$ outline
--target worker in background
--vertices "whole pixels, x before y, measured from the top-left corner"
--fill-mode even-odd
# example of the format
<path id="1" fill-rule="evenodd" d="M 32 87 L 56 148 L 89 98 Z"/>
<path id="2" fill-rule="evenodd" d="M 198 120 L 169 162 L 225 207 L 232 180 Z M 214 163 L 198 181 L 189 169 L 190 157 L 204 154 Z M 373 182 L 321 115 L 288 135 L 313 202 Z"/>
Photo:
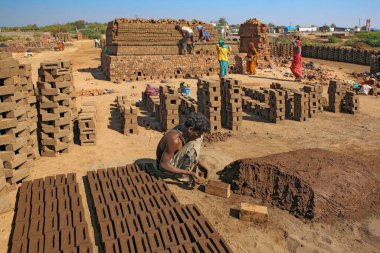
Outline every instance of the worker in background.
<path id="1" fill-rule="evenodd" d="M 247 55 L 245 58 L 245 59 L 247 62 L 247 72 L 251 75 L 255 75 L 256 73 L 256 67 L 257 63 L 258 53 L 253 42 L 251 42 L 250 41 L 248 50 Z"/>
<path id="2" fill-rule="evenodd" d="M 225 44 L 223 40 L 219 40 L 218 44 L 216 46 L 218 58 L 220 69 L 220 76 L 221 78 L 225 77 L 228 73 L 228 56 L 231 54 L 232 50 L 230 46 Z"/>
<path id="3" fill-rule="evenodd" d="M 194 44 L 194 34 L 193 30 L 190 27 L 177 25 L 176 24 L 175 29 L 180 32 L 182 36 L 182 40 L 180 40 L 181 46 L 182 44 L 181 53 L 183 55 L 187 54 L 187 43 L 190 38 L 192 45 L 191 43 L 190 52 L 191 53 L 193 52 Z"/>
<path id="4" fill-rule="evenodd" d="M 202 113 L 194 112 L 186 118 L 184 125 L 179 125 L 173 129 L 168 131 L 162 138 L 158 144 L 156 151 L 156 162 L 157 168 L 162 176 L 172 178 L 184 182 L 193 182 L 200 183 L 200 179 L 196 173 L 198 166 L 207 171 L 204 165 L 199 161 L 200 151 L 204 133 L 210 131 L 210 124 L 207 118 Z"/>
<path id="5" fill-rule="evenodd" d="M 199 32 L 198 41 L 205 42 L 207 42 L 211 40 L 211 39 L 210 35 L 208 31 L 206 31 L 204 27 L 200 25 L 199 24 L 196 28 L 197 31 Z"/>
<path id="6" fill-rule="evenodd" d="M 290 69 L 295 77 L 295 81 L 297 82 L 301 82 L 302 80 L 302 45 L 301 40 L 299 36 L 297 36 L 295 40 L 292 41 L 293 49 L 293 61 Z"/>
<path id="7" fill-rule="evenodd" d="M 58 46 L 58 50 L 61 51 L 63 50 L 63 45 L 61 40 L 58 40 L 57 44 Z"/>

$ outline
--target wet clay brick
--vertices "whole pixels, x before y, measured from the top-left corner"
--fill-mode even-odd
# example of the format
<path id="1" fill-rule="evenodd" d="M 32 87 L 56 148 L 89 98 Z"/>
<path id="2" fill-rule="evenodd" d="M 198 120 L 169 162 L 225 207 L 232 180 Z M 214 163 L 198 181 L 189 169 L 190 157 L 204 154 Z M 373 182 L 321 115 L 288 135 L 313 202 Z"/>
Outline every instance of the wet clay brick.
<path id="1" fill-rule="evenodd" d="M 29 241 L 28 248 L 29 252 L 38 253 L 44 253 L 44 237 L 42 234 L 38 236 L 35 236 L 29 239 Z"/>
<path id="2" fill-rule="evenodd" d="M 31 204 L 27 205 L 24 203 L 18 203 L 18 206 L 16 218 L 16 222 L 18 222 L 29 221 L 31 213 Z"/>
<path id="3" fill-rule="evenodd" d="M 107 173 L 108 172 L 104 169 L 101 169 L 97 170 L 97 175 L 100 181 L 109 180 Z"/>
<path id="4" fill-rule="evenodd" d="M 68 188 L 69 196 L 72 196 L 79 195 L 79 187 L 77 183 L 70 183 L 72 184 L 68 184 Z"/>
<path id="5" fill-rule="evenodd" d="M 44 190 L 43 188 L 40 188 L 32 190 L 32 204 L 34 204 L 36 202 L 43 202 L 44 200 Z"/>
<path id="6" fill-rule="evenodd" d="M 67 248 L 63 250 L 62 249 L 62 253 L 77 253 L 78 252 L 78 248 L 76 247 L 72 247 L 74 248 Z"/>
<path id="7" fill-rule="evenodd" d="M 115 220 L 124 218 L 123 217 L 123 214 L 122 209 L 119 203 L 114 203 L 109 205 L 108 206 L 111 220 Z"/>
<path id="8" fill-rule="evenodd" d="M 188 221 L 192 221 L 193 219 L 192 217 L 186 208 L 186 206 L 182 205 L 178 205 L 173 208 L 177 215 L 179 219 L 182 223 L 186 223 Z"/>
<path id="9" fill-rule="evenodd" d="M 68 186 L 66 185 L 60 185 L 58 186 L 57 187 L 57 197 L 58 199 L 62 198 L 66 198 L 69 197 Z"/>
<path id="10" fill-rule="evenodd" d="M 53 201 L 57 199 L 57 188 L 55 187 L 48 187 L 50 188 L 45 188 L 44 191 L 44 196 L 45 202 Z"/>
<path id="11" fill-rule="evenodd" d="M 37 236 L 43 235 L 44 223 L 44 219 L 43 217 L 39 219 L 33 219 L 31 220 L 28 234 L 28 238 L 35 237 L 39 237 Z"/>
<path id="12" fill-rule="evenodd" d="M 142 252 L 147 253 L 151 252 L 149 246 L 148 240 L 145 234 L 137 234 L 133 236 L 133 240 L 135 244 L 136 250 L 136 252 Z"/>
<path id="13" fill-rule="evenodd" d="M 84 244 L 88 242 L 90 242 L 90 240 L 88 228 L 88 224 L 87 223 L 83 223 L 75 227 L 75 241 L 76 245 L 79 245 Z"/>
<path id="14" fill-rule="evenodd" d="M 58 211 L 58 200 L 50 200 L 45 202 L 45 211 L 44 209 L 45 216 L 48 216 L 53 213 L 57 213 Z"/>
<path id="15" fill-rule="evenodd" d="M 71 197 L 71 211 L 72 209 L 73 213 L 75 213 L 79 210 L 83 210 L 82 197 L 79 195 L 75 195 Z"/>
<path id="16" fill-rule="evenodd" d="M 44 246 L 45 252 L 59 252 L 59 232 L 57 231 L 52 231 L 46 234 L 45 235 L 44 242 Z"/>
<path id="17" fill-rule="evenodd" d="M 106 205 L 110 205 L 117 202 L 117 199 L 115 193 L 112 191 L 104 191 L 103 193 Z"/>
<path id="18" fill-rule="evenodd" d="M 122 201 L 121 206 L 123 213 L 124 217 L 131 216 L 135 216 L 136 214 L 135 209 L 134 211 L 133 203 L 131 202 L 123 202 Z"/>
<path id="19" fill-rule="evenodd" d="M 196 242 L 203 239 L 206 239 L 206 236 L 200 226 L 194 221 L 190 221 L 185 224 L 188 232 L 190 236 L 192 242 Z"/>
<path id="20" fill-rule="evenodd" d="M 230 184 L 229 184 L 222 182 L 213 180 L 209 180 L 207 185 L 205 187 L 205 191 L 206 193 L 222 197 L 227 198 L 229 198 L 230 194 Z"/>
<path id="21" fill-rule="evenodd" d="M 49 176 L 45 177 L 45 179 L 44 188 L 46 189 L 50 188 L 55 187 L 55 176 Z"/>
<path id="22" fill-rule="evenodd" d="M 157 228 L 168 225 L 167 221 L 166 220 L 165 216 L 162 210 L 157 210 L 155 211 L 151 211 L 151 215 L 155 226 Z"/>
<path id="23" fill-rule="evenodd" d="M 209 239 L 198 240 L 197 242 L 200 252 L 205 253 L 218 253 L 221 251 L 218 251 Z"/>
<path id="24" fill-rule="evenodd" d="M 19 189 L 19 193 L 31 192 L 32 188 L 32 181 L 25 181 L 24 183 L 23 181 Z"/>
<path id="25" fill-rule="evenodd" d="M 174 210 L 175 209 L 164 209 L 162 210 L 167 222 L 169 225 L 173 224 L 180 223 L 180 221 Z"/>
<path id="26" fill-rule="evenodd" d="M 126 189 L 129 188 L 133 188 L 134 186 L 132 181 L 131 178 L 127 177 L 121 177 L 120 179 L 122 183 L 124 188 Z"/>
<path id="27" fill-rule="evenodd" d="M 159 209 L 163 209 L 170 208 L 171 206 L 169 202 L 165 196 L 166 195 L 161 194 L 157 194 L 153 196 L 153 198 L 156 202 Z"/>
<path id="28" fill-rule="evenodd" d="M 194 220 L 197 220 L 204 217 L 200 210 L 196 204 L 190 204 L 185 206 L 187 210 L 190 214 Z"/>
<path id="29" fill-rule="evenodd" d="M 165 192 L 164 194 L 168 201 L 170 205 L 171 206 L 173 207 L 180 204 L 180 203 L 176 196 L 171 192 Z"/>
<path id="30" fill-rule="evenodd" d="M 69 228 L 73 227 L 72 215 L 73 215 L 71 211 L 65 211 L 67 212 L 63 212 L 59 213 L 59 226 L 60 230 Z"/>
<path id="31" fill-rule="evenodd" d="M 75 233 L 74 228 L 69 228 L 65 229 L 62 229 L 60 232 L 60 240 L 61 250 L 67 249 L 70 248 L 75 247 Z"/>
<path id="32" fill-rule="evenodd" d="M 127 193 L 124 189 L 120 189 L 117 191 L 115 191 L 116 198 L 118 203 L 129 201 L 129 198 Z"/>
<path id="33" fill-rule="evenodd" d="M 171 226 L 163 226 L 158 229 L 161 235 L 165 249 L 170 248 L 177 245 L 177 241 L 175 236 L 174 231 Z"/>
<path id="34" fill-rule="evenodd" d="M 26 239 L 22 239 L 24 240 L 14 241 L 12 243 L 12 248 L 10 252 L 13 253 L 28 253 L 28 240 Z"/>
<path id="35" fill-rule="evenodd" d="M 58 214 L 56 213 L 51 213 L 51 214 L 45 217 L 44 228 L 44 234 L 51 233 L 49 232 L 57 231 L 58 229 L 58 222 L 59 224 Z"/>
<path id="36" fill-rule="evenodd" d="M 128 176 L 128 172 L 127 171 L 126 166 L 120 166 L 116 168 L 118 176 L 121 178 Z"/>
<path id="37" fill-rule="evenodd" d="M 147 232 L 151 230 L 155 230 L 155 226 L 152 218 L 150 213 L 140 213 L 138 216 L 140 222 L 140 226 L 141 226 L 143 232 Z"/>
<path id="38" fill-rule="evenodd" d="M 115 237 L 112 222 L 108 220 L 109 221 L 104 221 L 100 222 L 99 227 L 100 225 L 101 238 L 102 242 L 104 242 L 108 240 L 112 240 L 116 238 Z"/>
<path id="39" fill-rule="evenodd" d="M 32 186 L 32 190 L 43 189 L 44 187 L 44 180 L 41 178 L 37 179 L 34 179 L 33 182 Z"/>
<path id="40" fill-rule="evenodd" d="M 78 253 L 93 253 L 93 247 L 92 243 L 85 243 L 87 244 L 82 244 L 78 246 Z"/>
<path id="41" fill-rule="evenodd" d="M 184 224 L 178 223 L 177 224 L 173 224 L 172 227 L 173 230 L 177 240 L 179 244 L 183 244 L 190 243 L 191 241 L 190 237 L 186 228 Z"/>
<path id="42" fill-rule="evenodd" d="M 145 205 L 142 199 L 135 199 L 131 201 L 132 203 L 136 214 L 147 212 L 146 206 Z"/>
<path id="43" fill-rule="evenodd" d="M 38 201 L 32 203 L 32 209 L 30 219 L 32 220 L 36 219 L 43 218 L 45 209 L 45 203 L 41 201 L 42 202 Z"/>
<path id="44" fill-rule="evenodd" d="M 125 237 L 121 237 L 118 239 L 120 247 L 122 253 L 127 252 L 137 252 L 134 244 L 132 236 L 123 236 Z"/>
<path id="45" fill-rule="evenodd" d="M 111 180 L 114 179 L 118 178 L 119 176 L 118 177 L 117 169 L 115 168 L 107 168 L 107 172 L 108 176 Z"/>
<path id="46" fill-rule="evenodd" d="M 118 240 L 109 240 L 104 242 L 104 252 L 107 253 L 119 253 L 120 251 Z"/>
<path id="47" fill-rule="evenodd" d="M 56 182 L 55 186 L 63 185 L 66 184 L 66 175 L 62 174 L 58 175 L 56 175 Z"/>
<path id="48" fill-rule="evenodd" d="M 227 244 L 222 237 L 218 236 L 214 236 L 210 238 L 210 240 L 215 247 L 218 251 L 218 252 L 225 253 L 232 253 L 232 251 L 230 247 Z"/>
<path id="49" fill-rule="evenodd" d="M 156 252 L 162 250 L 164 250 L 164 246 L 159 232 L 157 230 L 155 231 L 150 231 L 146 233 L 147 238 L 149 243 L 150 249 L 152 252 Z"/>
<path id="50" fill-rule="evenodd" d="M 144 198 L 145 196 L 149 196 L 150 194 L 148 190 L 144 184 L 137 184 L 135 187 L 140 198 Z"/>
<path id="51" fill-rule="evenodd" d="M 100 180 L 101 187 L 103 192 L 107 191 L 109 192 L 111 191 L 112 193 L 113 189 L 112 186 L 111 181 L 107 179 L 102 179 L 104 180 Z"/>
<path id="52" fill-rule="evenodd" d="M 110 179 L 112 187 L 115 192 L 121 190 L 123 190 L 123 184 L 120 178 L 115 177 L 111 177 Z"/>
<path id="53" fill-rule="evenodd" d="M 138 233 L 142 233 L 142 228 L 141 228 L 139 220 L 137 216 L 128 216 L 125 218 L 128 226 L 128 229 L 131 235 L 137 234 Z"/>
<path id="54" fill-rule="evenodd" d="M 73 184 L 77 183 L 76 177 L 76 173 L 70 173 L 68 174 L 67 175 L 67 184 Z"/>
<path id="55" fill-rule="evenodd" d="M 218 233 L 211 224 L 206 218 L 200 218 L 202 219 L 197 219 L 196 221 L 201 228 L 204 233 L 205 234 L 207 238 L 209 238 L 213 236 L 217 236 L 219 235 Z"/>
<path id="56" fill-rule="evenodd" d="M 81 224 L 86 223 L 85 219 L 84 210 L 85 209 L 78 209 L 74 211 L 73 220 L 73 226 L 75 227 Z"/>
<path id="57" fill-rule="evenodd" d="M 97 193 L 92 193 L 92 199 L 94 206 L 95 204 L 98 205 L 106 205 L 106 204 L 103 194 L 100 192 L 95 192 Z"/>
<path id="58" fill-rule="evenodd" d="M 115 237 L 118 238 L 126 236 L 130 236 L 130 234 L 128 228 L 127 222 L 124 218 L 120 218 L 120 219 L 113 220 L 113 224 L 115 229 Z"/>
<path id="59" fill-rule="evenodd" d="M 67 212 L 71 211 L 71 203 L 70 198 L 66 197 L 68 198 L 64 198 L 58 199 L 58 212 L 60 213 Z"/>
<path id="60" fill-rule="evenodd" d="M 136 189 L 134 188 L 127 188 L 125 189 L 127 194 L 130 201 L 134 201 L 132 200 L 137 199 L 139 198 L 139 195 Z"/>
<path id="61" fill-rule="evenodd" d="M 26 239 L 28 238 L 29 226 L 29 221 L 24 221 L 26 222 L 18 221 L 20 222 L 16 222 L 13 233 L 13 236 L 12 241 L 16 241 Z"/>
<path id="62" fill-rule="evenodd" d="M 168 187 L 167 188 L 167 184 L 163 181 L 158 181 L 153 185 L 156 185 L 161 193 L 163 194 L 164 193 L 170 191 Z"/>
<path id="63" fill-rule="evenodd" d="M 157 210 L 160 208 L 157 203 L 155 199 L 155 198 L 147 196 L 145 196 L 144 198 L 143 196 L 143 201 L 146 207 L 149 212 Z"/>
<path id="64" fill-rule="evenodd" d="M 110 217 L 108 209 L 106 205 L 98 204 L 97 203 L 95 207 L 96 209 L 96 214 L 98 222 L 101 223 L 101 222 L 110 220 Z"/>
<path id="65" fill-rule="evenodd" d="M 98 180 L 98 179 L 97 175 L 95 171 L 88 171 L 87 174 L 87 179 L 89 183 L 94 182 L 92 181 Z"/>
<path id="66" fill-rule="evenodd" d="M 196 243 L 191 243 L 187 244 L 184 244 L 183 247 L 185 253 L 201 253 Z"/>

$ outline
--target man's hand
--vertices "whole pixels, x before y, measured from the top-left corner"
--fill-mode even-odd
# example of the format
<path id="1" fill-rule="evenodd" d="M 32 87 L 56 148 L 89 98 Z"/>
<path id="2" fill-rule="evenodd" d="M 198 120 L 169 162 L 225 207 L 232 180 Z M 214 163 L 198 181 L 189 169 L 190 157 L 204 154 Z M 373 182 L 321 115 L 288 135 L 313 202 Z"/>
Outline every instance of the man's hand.
<path id="1" fill-rule="evenodd" d="M 198 184 L 202 185 L 206 184 L 206 180 L 199 177 L 198 176 L 195 172 L 191 172 L 190 176 L 191 176 L 195 183 Z"/>

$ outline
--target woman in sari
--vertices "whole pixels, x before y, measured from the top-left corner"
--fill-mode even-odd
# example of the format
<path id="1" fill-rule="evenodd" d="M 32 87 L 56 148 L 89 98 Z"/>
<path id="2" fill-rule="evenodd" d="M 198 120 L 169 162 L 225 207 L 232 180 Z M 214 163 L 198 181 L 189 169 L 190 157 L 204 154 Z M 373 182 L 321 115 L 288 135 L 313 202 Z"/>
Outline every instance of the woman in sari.
<path id="1" fill-rule="evenodd" d="M 290 69 L 295 77 L 295 81 L 297 82 L 301 82 L 302 80 L 302 44 L 299 36 L 294 41 L 292 41 L 293 47 L 293 61 Z"/>
<path id="2" fill-rule="evenodd" d="M 247 55 L 245 58 L 247 62 L 247 71 L 250 75 L 254 75 L 256 72 L 256 67 L 257 63 L 258 53 L 253 42 L 251 42 L 250 41 L 248 50 Z"/>

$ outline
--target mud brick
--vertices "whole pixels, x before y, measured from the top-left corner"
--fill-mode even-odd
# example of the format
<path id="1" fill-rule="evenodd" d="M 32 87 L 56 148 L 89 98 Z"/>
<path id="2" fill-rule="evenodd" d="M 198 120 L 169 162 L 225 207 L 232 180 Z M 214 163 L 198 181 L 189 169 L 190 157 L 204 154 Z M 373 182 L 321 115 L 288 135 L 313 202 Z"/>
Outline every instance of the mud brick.
<path id="1" fill-rule="evenodd" d="M 149 213 L 150 212 L 156 210 L 158 210 L 160 207 L 156 201 L 155 196 L 150 197 L 147 195 L 148 196 L 144 196 L 143 199 L 145 205 Z"/>
<path id="2" fill-rule="evenodd" d="M 28 238 L 29 228 L 29 221 L 17 221 L 14 228 L 12 240 L 13 242 L 16 241 L 23 240 Z"/>
<path id="3" fill-rule="evenodd" d="M 230 192 L 230 184 L 213 180 L 209 180 L 207 185 L 205 187 L 205 192 L 209 194 L 215 195 L 226 198 L 229 198 L 231 193 Z"/>
<path id="4" fill-rule="evenodd" d="M 24 240 L 20 240 L 14 241 L 12 243 L 12 248 L 10 252 L 13 253 L 27 253 L 28 251 L 28 240 L 26 239 L 22 239 Z"/>
<path id="5" fill-rule="evenodd" d="M 112 221 L 115 229 L 115 236 L 116 238 L 120 238 L 126 236 L 130 236 L 131 234 L 129 233 L 128 226 L 126 219 L 122 218 L 120 218 Z"/>
<path id="6" fill-rule="evenodd" d="M 166 192 L 170 191 L 167 185 L 164 181 L 158 181 L 153 185 L 157 185 L 159 189 L 159 190 L 163 195 Z"/>
<path id="7" fill-rule="evenodd" d="M 265 222 L 268 220 L 268 216 L 267 207 L 265 206 L 256 205 L 242 202 L 240 206 L 239 217 L 239 219 L 247 221 L 260 222 L 260 223 Z"/>
<path id="8" fill-rule="evenodd" d="M 17 109 L 17 104 L 14 102 L 13 101 L 11 102 L 2 101 L 2 105 L 0 109 L 0 113 L 9 112 L 13 111 L 13 110 Z"/>
<path id="9" fill-rule="evenodd" d="M 41 201 L 32 201 L 32 209 L 30 219 L 32 220 L 36 219 L 43 218 L 44 214 L 45 206 L 45 204 L 42 199 Z M 43 191 L 42 188 L 41 191 Z"/>
<path id="10" fill-rule="evenodd" d="M 78 212 L 79 210 L 83 210 L 82 198 L 81 195 L 77 194 L 79 195 L 75 195 L 71 196 L 71 209 L 73 212 L 74 213 Z"/>
<path id="11" fill-rule="evenodd" d="M 119 203 L 112 203 L 108 205 L 111 220 L 115 220 L 124 218 L 123 217 L 123 214 L 122 209 Z"/>
<path id="12" fill-rule="evenodd" d="M 141 199 L 134 199 L 130 202 L 132 202 L 135 212 L 135 213 L 139 214 L 140 213 L 146 212 L 148 211 L 143 200 Z"/>
<path id="13" fill-rule="evenodd" d="M 119 243 L 118 240 L 108 240 L 104 242 L 104 252 L 107 253 L 119 253 L 120 251 Z"/>
<path id="14" fill-rule="evenodd" d="M 125 218 L 128 226 L 128 229 L 131 235 L 137 234 L 138 233 L 142 233 L 142 229 L 140 224 L 138 216 L 128 216 Z"/>
<path id="15" fill-rule="evenodd" d="M 158 208 L 161 209 L 170 208 L 171 206 L 169 202 L 165 196 L 166 195 L 160 194 L 155 194 L 154 196 L 153 194 L 153 199 L 156 201 L 157 205 Z"/>
<path id="16" fill-rule="evenodd" d="M 103 204 L 99 204 L 95 203 L 96 215 L 99 223 L 110 220 L 110 216 L 107 205 Z"/>
<path id="17" fill-rule="evenodd" d="M 59 240 L 60 239 L 59 232 L 57 231 L 52 231 L 46 234 L 45 235 L 44 242 L 44 246 L 45 252 L 59 252 L 59 245 L 60 247 Z"/>
<path id="18" fill-rule="evenodd" d="M 103 221 L 99 222 L 99 224 L 101 235 L 101 241 L 104 243 L 106 241 L 115 239 L 115 237 L 112 223 L 109 219 L 108 221 Z"/>
<path id="19" fill-rule="evenodd" d="M 29 252 L 42 253 L 44 252 L 44 237 L 41 233 L 41 235 L 37 235 L 29 239 L 28 248 Z"/>
<path id="20" fill-rule="evenodd" d="M 78 195 L 79 195 L 79 187 L 77 183 L 72 183 L 68 184 L 68 190 L 69 196 L 73 196 L 71 197 Z"/>
<path id="21" fill-rule="evenodd" d="M 186 206 L 184 205 L 177 205 L 173 208 L 177 215 L 179 219 L 182 223 L 185 223 L 189 221 L 192 221 L 193 219 L 191 215 L 186 208 Z"/>
<path id="22" fill-rule="evenodd" d="M 100 181 L 101 187 L 103 192 L 107 191 L 108 192 L 113 192 L 112 184 L 110 180 L 108 179 L 100 179 Z"/>
<path id="23" fill-rule="evenodd" d="M 132 236 L 123 236 L 118 239 L 121 251 L 122 252 L 137 252 L 133 240 Z"/>
<path id="24" fill-rule="evenodd" d="M 19 191 L 20 195 L 24 193 L 30 192 L 32 189 L 32 183 L 33 185 L 32 181 L 26 181 L 22 182 L 22 183 L 19 189 Z"/>
<path id="25" fill-rule="evenodd" d="M 116 191 L 115 192 L 116 198 L 118 203 L 129 201 L 129 198 L 127 193 L 124 189 L 120 189 Z"/>
<path id="26" fill-rule="evenodd" d="M 135 244 L 136 252 L 144 252 L 149 253 L 151 252 L 149 247 L 149 243 L 147 238 L 145 234 L 137 234 L 133 236 L 133 240 Z"/>
<path id="27" fill-rule="evenodd" d="M 103 198 L 104 198 L 102 194 L 101 185 L 100 187 L 100 182 L 98 181 L 94 181 L 89 183 L 90 189 L 94 200 L 95 195 L 100 194 L 101 194 Z"/>
<path id="28" fill-rule="evenodd" d="M 64 249 L 68 249 L 76 246 L 75 236 L 75 232 L 74 228 L 69 228 L 65 229 L 62 229 L 60 232 L 60 248 L 62 252 Z"/>
<path id="29" fill-rule="evenodd" d="M 179 200 L 177 198 L 172 192 L 168 191 L 169 192 L 165 192 L 164 194 L 169 203 L 171 207 L 173 207 L 180 204 Z"/>
<path id="30" fill-rule="evenodd" d="M 65 185 L 60 185 L 56 187 L 57 191 L 57 197 L 58 199 L 63 198 L 67 198 L 69 197 L 68 186 L 69 185 L 63 184 Z"/>
<path id="31" fill-rule="evenodd" d="M 88 224 L 84 222 L 85 223 L 82 223 L 77 226 L 75 226 L 75 242 L 77 246 L 83 244 L 87 243 L 85 242 L 90 242 L 90 240 L 88 228 Z"/>
<path id="32" fill-rule="evenodd" d="M 53 201 L 57 199 L 57 189 L 56 187 L 50 188 L 51 187 L 44 189 L 44 201 L 47 202 Z"/>
<path id="33" fill-rule="evenodd" d="M 148 240 L 151 252 L 156 252 L 164 249 L 163 240 L 162 242 L 161 236 L 159 232 L 160 231 L 154 230 L 156 231 L 150 231 L 146 233 L 146 236 Z"/>
<path id="34" fill-rule="evenodd" d="M 45 61 L 47 62 L 41 62 L 40 65 L 41 69 L 46 70 L 56 69 L 61 67 L 61 62 L 57 61 L 53 61 L 49 62 Z"/>
<path id="35" fill-rule="evenodd" d="M 58 232 L 59 218 L 58 213 L 46 213 L 45 217 L 44 228 L 44 234 L 48 233 L 47 232 L 55 231 L 57 230 Z"/>
<path id="36" fill-rule="evenodd" d="M 148 183 L 147 185 L 146 183 L 146 188 L 148 191 L 149 195 L 152 195 L 161 194 L 161 192 L 157 184 L 153 183 Z"/>
<path id="37" fill-rule="evenodd" d="M 20 222 L 27 221 L 30 219 L 31 212 L 31 208 L 30 201 L 31 198 L 29 197 L 29 203 L 20 201 L 20 198 L 18 202 L 17 211 L 16 222 Z M 29 194 L 25 196 L 31 196 Z"/>
<path id="38" fill-rule="evenodd" d="M 62 198 L 58 199 L 58 212 L 60 213 L 67 212 L 71 211 L 71 202 L 70 198 L 66 197 L 64 198 Z"/>
<path id="39" fill-rule="evenodd" d="M 55 187 L 55 176 L 47 176 L 46 178 L 45 176 L 44 184 L 44 188 L 47 189 Z"/>
<path id="40" fill-rule="evenodd" d="M 150 194 L 148 190 L 145 185 L 146 184 L 136 184 L 136 181 L 135 184 L 136 186 L 135 187 L 137 191 L 140 198 L 144 198 L 145 196 L 149 196 Z"/>
<path id="41" fill-rule="evenodd" d="M 96 181 L 98 181 L 97 173 L 94 171 L 88 171 L 87 174 L 87 179 L 89 182 L 90 183 Z"/>
<path id="42" fill-rule="evenodd" d="M 84 244 L 80 244 L 78 247 L 78 253 L 93 253 L 93 247 L 92 243 L 86 243 Z"/>
<path id="43" fill-rule="evenodd" d="M 170 226 L 163 226 L 165 227 L 161 227 L 158 229 L 162 237 L 163 244 L 165 248 L 170 248 L 177 245 L 177 241 L 173 228 Z"/>
<path id="44" fill-rule="evenodd" d="M 204 253 L 208 252 L 212 253 L 216 253 L 220 252 L 209 239 L 204 239 L 197 241 L 197 242 L 200 252 Z"/>
<path id="45" fill-rule="evenodd" d="M 232 251 L 230 247 L 227 244 L 222 237 L 218 236 L 213 236 L 209 239 L 217 250 L 217 252 L 226 253 L 232 253 Z"/>
<path id="46" fill-rule="evenodd" d="M 67 248 L 63 250 L 62 249 L 62 253 L 77 253 L 78 252 L 78 248 L 77 247 L 73 247 L 71 248 Z"/>
<path id="47" fill-rule="evenodd" d="M 103 193 L 104 195 L 105 203 L 109 205 L 113 203 L 116 203 L 117 201 L 117 199 L 115 193 L 112 191 L 104 191 Z"/>
<path id="48" fill-rule="evenodd" d="M 187 210 L 190 214 L 193 219 L 196 220 L 200 219 L 204 217 L 200 210 L 196 204 L 190 204 L 185 206 Z"/>
<path id="49" fill-rule="evenodd" d="M 105 169 L 99 169 L 98 171 L 97 169 L 97 174 L 100 181 L 107 180 L 109 180 L 107 172 Z"/>
<path id="50" fill-rule="evenodd" d="M 172 224 L 180 223 L 180 220 L 177 215 L 175 210 L 172 208 L 170 209 L 163 209 L 162 211 L 165 217 L 167 222 L 169 225 Z"/>
<path id="51" fill-rule="evenodd" d="M 13 76 L 17 76 L 19 73 L 19 69 L 17 68 L 11 68 L 7 69 L 0 69 L 0 79 L 3 79 L 8 78 Z"/>
<path id="52" fill-rule="evenodd" d="M 155 230 L 155 226 L 151 215 L 150 213 L 141 213 L 137 215 L 140 223 L 140 227 L 142 228 L 142 232 L 147 232 L 151 230 Z"/>
<path id="53" fill-rule="evenodd" d="M 118 178 L 118 176 L 116 168 L 107 168 L 107 172 L 108 176 L 111 180 L 114 179 Z"/>
<path id="54" fill-rule="evenodd" d="M 211 224 L 205 217 L 201 218 L 196 220 L 196 221 L 198 225 L 199 225 L 206 236 L 208 238 L 213 237 L 211 236 L 216 236 L 220 235 L 218 233 Z"/>
<path id="55" fill-rule="evenodd" d="M 67 212 L 63 212 L 59 213 L 59 226 L 60 230 L 73 227 L 73 218 L 72 220 L 73 213 L 70 211 L 65 211 Z"/>
<path id="56" fill-rule="evenodd" d="M 116 168 L 118 176 L 121 178 L 129 175 L 127 170 L 126 166 L 120 166 Z"/>
<path id="57" fill-rule="evenodd" d="M 56 175 L 56 186 L 57 186 L 61 185 L 66 184 L 66 175 L 62 174 L 58 174 L 60 175 Z"/>
<path id="58" fill-rule="evenodd" d="M 181 223 L 177 223 L 172 225 L 172 228 L 176 237 L 178 244 L 183 244 L 190 243 L 191 241 L 191 234 L 195 234 L 192 236 L 195 237 L 196 235 L 200 237 L 200 234 L 203 232 L 198 232 L 198 227 L 195 226 L 190 223 L 190 225 L 185 225 Z M 195 232 L 192 231 L 194 230 Z"/>
<path id="59" fill-rule="evenodd" d="M 151 211 L 151 213 L 152 219 L 156 228 L 169 225 L 167 221 L 163 212 L 163 210 L 154 210 L 156 211 Z"/>
<path id="60" fill-rule="evenodd" d="M 36 188 L 32 190 L 32 203 L 37 202 L 45 201 L 44 200 L 44 190 L 43 186 L 40 188 Z"/>
<path id="61" fill-rule="evenodd" d="M 76 173 L 68 173 L 67 175 L 67 179 L 66 183 L 68 184 L 72 184 L 77 182 L 76 177 Z"/>
<path id="62" fill-rule="evenodd" d="M 119 203 L 121 204 L 121 209 L 122 207 L 123 214 L 125 217 L 128 216 L 135 216 L 136 214 L 135 209 L 134 211 L 133 203 L 131 202 L 121 202 L 123 203 Z"/>

